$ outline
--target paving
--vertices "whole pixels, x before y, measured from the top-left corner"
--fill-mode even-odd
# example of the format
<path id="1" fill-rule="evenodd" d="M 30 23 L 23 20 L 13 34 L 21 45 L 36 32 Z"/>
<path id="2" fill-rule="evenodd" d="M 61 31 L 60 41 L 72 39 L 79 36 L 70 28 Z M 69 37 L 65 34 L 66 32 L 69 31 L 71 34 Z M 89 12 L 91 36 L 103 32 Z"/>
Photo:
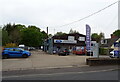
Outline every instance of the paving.
<path id="1" fill-rule="evenodd" d="M 80 66 L 78 67 L 83 66 L 87 66 L 86 63 L 86 58 L 89 58 L 89 56 L 79 56 L 75 55 L 61 56 L 55 55 L 57 54 L 51 55 L 46 53 L 40 50 L 36 50 L 38 51 L 31 51 L 32 55 L 28 58 L 15 58 L 3 59 L 2 62 L 2 71 L 18 70 L 22 70 L 33 69 L 38 69 L 53 68 L 62 68 L 67 67 Z"/>

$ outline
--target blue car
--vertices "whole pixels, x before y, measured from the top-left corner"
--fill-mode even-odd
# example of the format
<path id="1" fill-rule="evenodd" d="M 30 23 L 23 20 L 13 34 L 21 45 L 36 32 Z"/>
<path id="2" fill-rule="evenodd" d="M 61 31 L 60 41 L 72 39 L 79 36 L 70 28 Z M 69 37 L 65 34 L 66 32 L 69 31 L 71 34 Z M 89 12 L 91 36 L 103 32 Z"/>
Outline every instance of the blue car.
<path id="1" fill-rule="evenodd" d="M 4 48 L 3 52 L 2 53 L 2 58 L 5 59 L 9 58 L 10 57 L 21 57 L 26 58 L 32 55 L 31 54 L 29 51 L 24 50 L 20 48 Z"/>

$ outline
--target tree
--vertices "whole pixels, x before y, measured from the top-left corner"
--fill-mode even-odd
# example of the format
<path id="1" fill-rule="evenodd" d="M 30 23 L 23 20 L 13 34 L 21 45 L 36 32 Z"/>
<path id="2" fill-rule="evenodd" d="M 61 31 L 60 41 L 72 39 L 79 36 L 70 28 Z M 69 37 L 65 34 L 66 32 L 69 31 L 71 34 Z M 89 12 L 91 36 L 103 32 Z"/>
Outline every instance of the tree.
<path id="1" fill-rule="evenodd" d="M 43 45 L 45 39 L 49 38 L 48 37 L 47 33 L 44 31 L 42 31 L 41 34 L 40 41 L 40 45 Z"/>
<path id="2" fill-rule="evenodd" d="M 8 37 L 10 35 L 12 30 L 15 28 L 15 24 L 11 25 L 13 24 L 9 23 L 8 24 L 3 26 L 3 30 L 4 30 L 8 32 Z"/>
<path id="3" fill-rule="evenodd" d="M 100 39 L 104 39 L 105 37 L 104 33 L 102 31 L 99 35 Z"/>
<path id="4" fill-rule="evenodd" d="M 91 36 L 92 39 L 98 42 L 100 42 L 103 37 L 104 39 L 104 33 L 101 32 L 100 34 L 96 33 L 93 33 Z"/>
<path id="5" fill-rule="evenodd" d="M 0 25 L 0 48 L 2 45 L 2 27 Z"/>
<path id="6" fill-rule="evenodd" d="M 49 33 L 48 37 L 52 37 L 54 35 L 50 34 Z"/>
<path id="7" fill-rule="evenodd" d="M 2 29 L 2 35 L 3 33 L 2 38 L 3 45 L 5 45 L 9 43 L 14 43 L 18 45 L 19 44 L 25 44 L 27 46 L 32 46 L 37 47 L 41 45 L 43 45 L 43 43 L 44 39 L 48 38 L 47 32 L 46 34 L 45 31 L 42 31 L 41 33 L 41 29 L 35 26 L 29 25 L 31 26 L 26 27 L 25 25 L 17 24 L 13 24 L 9 23 L 9 24 L 4 25 Z"/>
<path id="8" fill-rule="evenodd" d="M 120 37 L 120 30 L 115 30 L 117 31 L 113 32 L 113 35 Z"/>
<path id="9" fill-rule="evenodd" d="M 40 32 L 41 29 L 35 26 L 31 26 L 33 25 L 27 27 L 30 29 L 32 29 L 36 31 Z"/>
<path id="10" fill-rule="evenodd" d="M 9 41 L 8 32 L 2 29 L 2 46 L 4 46 L 11 41 Z"/>
<path id="11" fill-rule="evenodd" d="M 12 44 L 13 43 L 19 44 L 20 39 L 21 41 L 21 36 L 20 31 L 16 28 L 13 29 L 15 30 L 12 30 L 9 36 L 9 38 Z"/>
<path id="12" fill-rule="evenodd" d="M 21 39 L 22 44 L 25 44 L 27 46 L 32 46 L 37 47 L 41 45 L 42 45 L 43 39 L 44 37 L 45 39 L 45 34 L 42 32 L 40 32 L 40 28 L 33 26 L 28 26 L 30 27 L 26 28 L 22 31 L 22 41 Z"/>
<path id="13" fill-rule="evenodd" d="M 21 32 L 25 27 L 25 25 L 17 24 L 18 25 L 14 24 L 8 23 L 10 24 L 4 25 L 2 31 L 3 29 L 3 37 L 7 37 L 9 40 L 10 43 L 14 43 L 19 44 L 21 39 Z M 6 43 L 5 41 L 3 44 L 6 45 L 4 43 Z M 8 34 L 8 37 L 7 36 Z M 4 41 L 4 38 L 3 39 Z"/>
<path id="14" fill-rule="evenodd" d="M 45 39 L 48 37 L 47 33 L 44 31 L 40 32 L 42 33 L 42 38 Z"/>
<path id="15" fill-rule="evenodd" d="M 70 28 L 69 34 L 78 33 L 80 33 L 78 31 L 71 29 Z"/>
<path id="16" fill-rule="evenodd" d="M 59 36 L 67 34 L 62 32 L 58 32 L 54 35 L 57 36 Z"/>

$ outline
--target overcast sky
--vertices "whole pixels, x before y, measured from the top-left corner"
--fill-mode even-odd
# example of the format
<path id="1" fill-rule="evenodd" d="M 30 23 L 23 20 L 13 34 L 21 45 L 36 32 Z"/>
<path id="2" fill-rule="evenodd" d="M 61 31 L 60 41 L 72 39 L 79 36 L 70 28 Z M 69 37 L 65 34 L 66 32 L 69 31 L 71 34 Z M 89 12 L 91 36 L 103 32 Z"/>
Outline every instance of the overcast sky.
<path id="1" fill-rule="evenodd" d="M 82 34 L 84 34 L 86 33 L 86 29 L 85 25 L 88 24 L 91 26 L 92 32 L 93 33 L 97 33 L 104 32 L 106 37 L 106 38 L 110 37 L 110 34 L 118 28 L 118 4 L 116 4 L 95 15 L 82 21 L 66 26 L 60 27 L 59 26 L 70 23 L 74 21 L 78 20 L 95 12 L 117 1 L 118 0 L 0 0 L 0 25 L 2 25 L 6 24 L 10 22 L 11 23 L 21 24 L 28 25 L 34 25 L 46 31 L 46 28 L 48 25 L 49 29 L 49 33 L 51 33 L 53 34 L 60 31 L 68 33 L 71 28 L 78 31 Z"/>

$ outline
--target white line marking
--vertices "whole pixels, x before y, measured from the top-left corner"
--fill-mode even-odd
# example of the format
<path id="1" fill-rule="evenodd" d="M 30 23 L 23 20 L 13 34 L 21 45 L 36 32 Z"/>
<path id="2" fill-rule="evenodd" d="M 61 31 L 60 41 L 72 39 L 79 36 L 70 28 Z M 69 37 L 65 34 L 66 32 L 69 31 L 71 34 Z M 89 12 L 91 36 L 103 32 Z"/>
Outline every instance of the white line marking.
<path id="1" fill-rule="evenodd" d="M 115 70 L 119 70 L 117 69 L 110 69 L 106 70 L 102 70 L 96 71 L 92 71 L 80 72 L 70 72 L 58 73 L 47 74 L 36 74 L 28 75 L 24 75 L 12 76 L 5 76 L 1 78 L 12 78 L 23 77 L 36 76 L 43 76 L 44 75 L 44 76 L 48 75 L 48 76 L 52 75 L 56 75 L 69 74 L 76 74 L 89 73 L 102 72 L 110 71 Z"/>

